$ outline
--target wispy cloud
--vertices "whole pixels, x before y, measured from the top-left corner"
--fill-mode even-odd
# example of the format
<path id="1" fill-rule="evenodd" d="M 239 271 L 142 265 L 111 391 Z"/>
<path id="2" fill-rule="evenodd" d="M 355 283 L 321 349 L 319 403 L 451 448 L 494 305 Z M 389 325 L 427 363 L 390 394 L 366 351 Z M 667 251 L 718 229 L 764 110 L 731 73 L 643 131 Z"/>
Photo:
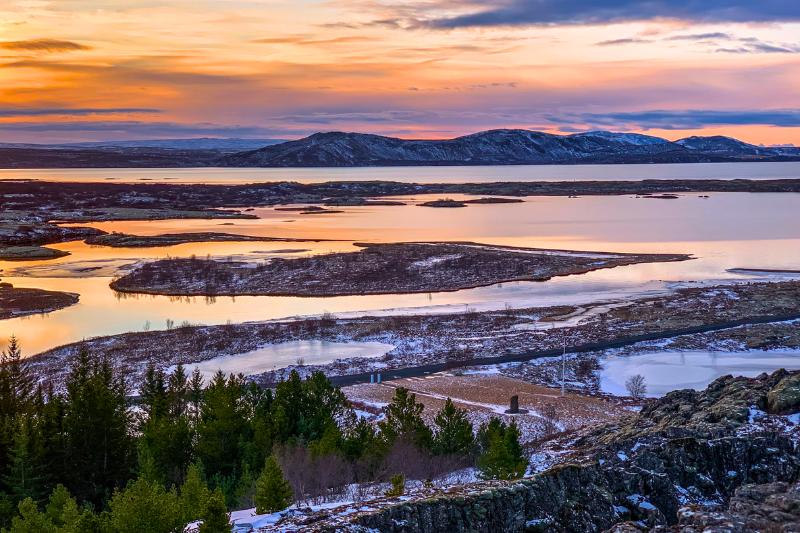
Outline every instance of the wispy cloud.
<path id="1" fill-rule="evenodd" d="M 97 115 L 120 114 L 156 114 L 162 111 L 158 109 L 146 108 L 0 108 L 0 117 L 48 116 L 84 116 Z"/>
<path id="2" fill-rule="evenodd" d="M 709 32 L 703 33 L 671 35 L 658 39 L 635 37 L 621 38 L 596 42 L 596 46 L 620 46 L 632 44 L 641 44 L 663 42 L 689 42 L 704 46 L 714 52 L 744 54 L 781 53 L 800 53 L 800 44 L 780 43 L 762 40 L 754 37 L 741 37 L 725 32 Z"/>
<path id="3" fill-rule="evenodd" d="M 0 42 L 0 48 L 8 50 L 32 52 L 48 52 L 46 53 L 89 50 L 90 47 L 76 42 L 64 40 L 42 38 L 38 39 Z"/>
<path id="4" fill-rule="evenodd" d="M 616 39 L 601 41 L 596 43 L 596 45 L 601 46 L 613 46 L 631 44 L 638 44 L 651 43 L 654 41 L 650 39 L 638 38 L 620 38 Z"/>
<path id="5" fill-rule="evenodd" d="M 363 42 L 373 40 L 365 36 L 343 36 L 325 39 L 320 39 L 310 38 L 303 36 L 286 36 L 288 37 L 269 38 L 257 39 L 252 42 L 262 44 L 285 44 L 317 46 Z"/>

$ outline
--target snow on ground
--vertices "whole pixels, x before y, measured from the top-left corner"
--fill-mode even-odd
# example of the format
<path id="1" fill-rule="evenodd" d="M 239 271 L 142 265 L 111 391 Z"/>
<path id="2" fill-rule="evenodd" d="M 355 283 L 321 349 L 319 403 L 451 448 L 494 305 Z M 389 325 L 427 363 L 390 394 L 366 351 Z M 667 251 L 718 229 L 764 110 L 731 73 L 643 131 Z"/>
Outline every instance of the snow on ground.
<path id="1" fill-rule="evenodd" d="M 568 393 L 561 397 L 560 390 L 533 384 L 499 374 L 495 371 L 499 364 L 465 370 L 456 374 L 444 372 L 430 375 L 423 378 L 409 378 L 376 384 L 362 384 L 350 386 L 343 389 L 348 398 L 361 409 L 378 413 L 380 409 L 368 409 L 370 404 L 386 404 L 391 401 L 396 387 L 406 387 L 425 405 L 423 416 L 429 424 L 449 396 L 458 407 L 467 410 L 469 419 L 476 426 L 487 422 L 493 417 L 499 417 L 509 423 L 513 418 L 521 428 L 523 442 L 528 442 L 538 439 L 548 431 L 564 431 L 611 420 L 623 414 L 625 410 L 615 402 L 600 398 Z M 519 396 L 519 406 L 528 412 L 514 415 L 505 414 L 510 398 L 513 394 Z"/>

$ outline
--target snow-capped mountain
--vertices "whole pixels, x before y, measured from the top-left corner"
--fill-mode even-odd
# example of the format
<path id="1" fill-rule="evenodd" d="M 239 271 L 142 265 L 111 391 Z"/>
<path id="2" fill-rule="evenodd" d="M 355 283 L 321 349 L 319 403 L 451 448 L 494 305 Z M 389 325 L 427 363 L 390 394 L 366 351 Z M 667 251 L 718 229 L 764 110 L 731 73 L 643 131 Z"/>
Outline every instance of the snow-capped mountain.
<path id="1" fill-rule="evenodd" d="M 597 131 L 567 135 L 555 135 L 537 131 L 514 129 L 500 129 L 486 131 L 447 140 L 410 140 L 367 134 L 343 132 L 318 133 L 305 138 L 234 154 L 221 158 L 219 163 L 224 166 L 282 167 L 414 165 L 469 165 L 611 163 L 654 163 L 759 160 L 783 160 L 800 156 L 787 149 L 759 147 L 724 137 L 692 137 L 674 142 L 658 137 L 632 133 L 619 133 Z"/>

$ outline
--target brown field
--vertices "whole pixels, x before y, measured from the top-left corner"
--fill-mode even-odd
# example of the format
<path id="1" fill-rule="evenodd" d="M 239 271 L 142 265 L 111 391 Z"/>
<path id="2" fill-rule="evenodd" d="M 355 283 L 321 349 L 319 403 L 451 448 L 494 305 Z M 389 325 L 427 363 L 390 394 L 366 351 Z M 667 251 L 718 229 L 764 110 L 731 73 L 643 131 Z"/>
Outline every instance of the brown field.
<path id="1" fill-rule="evenodd" d="M 456 375 L 449 373 L 440 373 L 420 378 L 410 378 L 376 384 L 361 384 L 343 388 L 345 393 L 357 409 L 379 414 L 381 405 L 390 403 L 396 387 L 405 387 L 415 394 L 418 401 L 425 405 L 423 416 L 429 424 L 433 424 L 433 417 L 442 407 L 446 398 L 450 397 L 459 408 L 466 409 L 473 424 L 477 426 L 493 417 L 499 417 L 508 423 L 513 418 L 521 428 L 524 442 L 530 442 L 553 433 L 572 430 L 613 420 L 629 412 L 619 402 L 603 398 L 582 395 L 568 392 L 562 397 L 559 389 L 541 386 L 497 374 L 472 374 Z M 504 413 L 512 395 L 519 395 L 519 408 L 529 410 L 526 414 L 508 415 Z"/>

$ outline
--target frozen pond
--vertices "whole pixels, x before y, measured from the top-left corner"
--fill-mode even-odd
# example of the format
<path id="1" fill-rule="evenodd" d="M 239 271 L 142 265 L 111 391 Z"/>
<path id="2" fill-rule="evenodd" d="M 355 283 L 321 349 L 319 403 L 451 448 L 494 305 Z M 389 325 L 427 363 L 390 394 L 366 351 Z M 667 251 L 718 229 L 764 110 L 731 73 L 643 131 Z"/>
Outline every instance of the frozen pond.
<path id="1" fill-rule="evenodd" d="M 672 390 L 691 388 L 697 390 L 702 389 L 719 377 L 730 374 L 736 376 L 754 377 L 764 372 L 771 372 L 781 368 L 792 370 L 800 369 L 800 351 L 768 351 L 753 350 L 738 352 L 713 352 L 705 351 L 661 352 L 637 355 L 604 357 L 601 361 L 602 367 L 600 378 L 601 391 L 617 395 L 626 395 L 625 382 L 629 377 L 639 374 L 645 377 L 648 396 L 655 397 L 661 396 Z"/>
<path id="2" fill-rule="evenodd" d="M 199 369 L 207 382 L 219 369 L 227 374 L 238 373 L 249 375 L 261 373 L 271 370 L 297 364 L 300 358 L 304 364 L 325 364 L 335 360 L 356 357 L 381 357 L 393 349 L 393 345 L 376 342 L 354 342 L 342 343 L 314 340 L 307 341 L 294 341 L 267 345 L 255 350 L 241 354 L 218 357 L 192 365 L 187 369 L 189 373 L 195 368 Z"/>

